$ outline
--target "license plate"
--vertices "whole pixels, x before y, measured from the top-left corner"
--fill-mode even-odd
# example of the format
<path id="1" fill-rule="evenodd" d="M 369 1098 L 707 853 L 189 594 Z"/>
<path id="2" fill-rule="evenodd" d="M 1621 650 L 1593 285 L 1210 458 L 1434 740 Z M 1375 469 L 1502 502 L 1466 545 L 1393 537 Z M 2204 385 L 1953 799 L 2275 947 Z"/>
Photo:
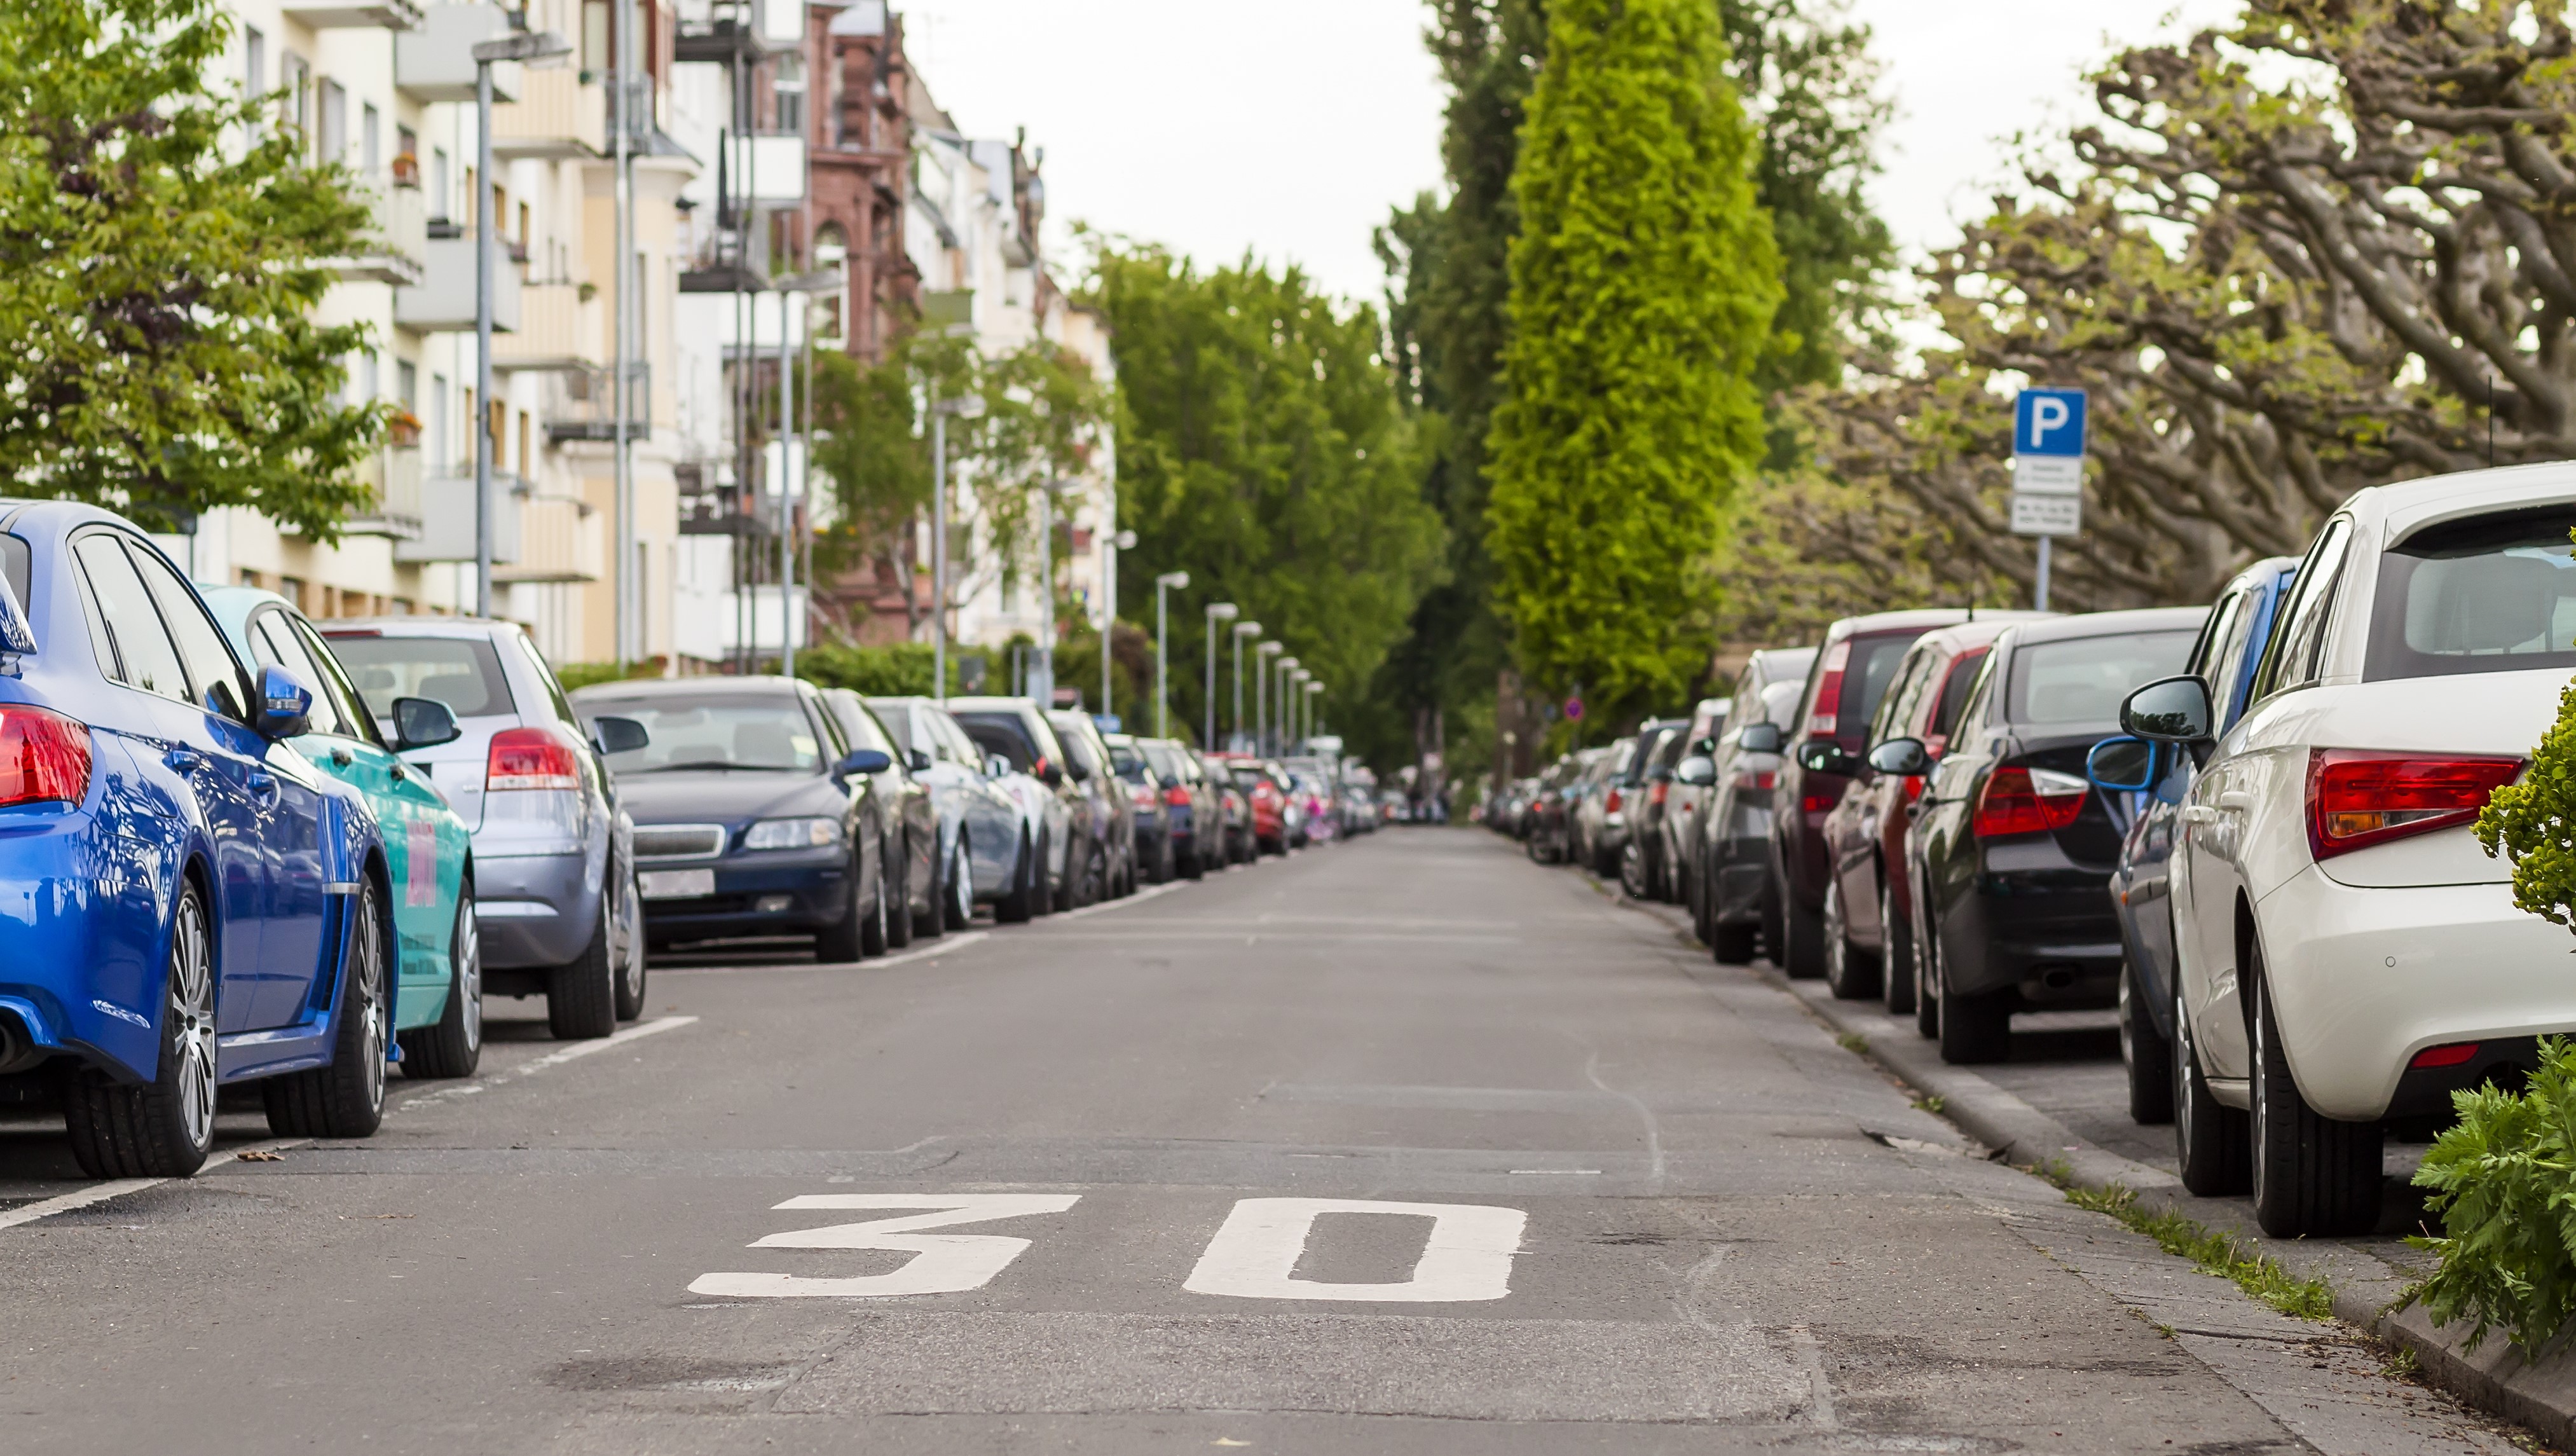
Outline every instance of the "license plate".
<path id="1" fill-rule="evenodd" d="M 715 894 L 715 877 L 713 869 L 684 869 L 641 872 L 638 877 L 641 896 L 646 899 L 674 899 L 706 897 Z"/>

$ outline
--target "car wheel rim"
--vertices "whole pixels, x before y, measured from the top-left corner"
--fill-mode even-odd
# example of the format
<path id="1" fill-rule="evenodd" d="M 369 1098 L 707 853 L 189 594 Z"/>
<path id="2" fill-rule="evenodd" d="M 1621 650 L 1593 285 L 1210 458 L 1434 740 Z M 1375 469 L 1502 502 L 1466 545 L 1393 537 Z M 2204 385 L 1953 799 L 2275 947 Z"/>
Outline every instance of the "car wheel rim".
<path id="1" fill-rule="evenodd" d="M 2265 1200 L 2266 1168 L 2265 1135 L 2268 1119 L 2266 1010 L 2262 985 L 2258 980 L 2253 987 L 2254 1013 L 2252 1017 L 2250 1097 L 2254 1140 L 2251 1161 L 2252 1196 L 2259 1207 Z"/>
<path id="2" fill-rule="evenodd" d="M 618 943 L 618 961 L 621 986 L 630 999 L 640 997 L 642 990 L 643 957 L 635 921 L 640 911 L 640 887 L 630 875 L 625 884 L 615 916 Z"/>
<path id="3" fill-rule="evenodd" d="M 2195 1140 L 2196 1060 L 2192 1049 L 2189 1025 L 2178 996 L 2175 1009 L 2174 1057 L 2178 1091 L 2175 1122 L 2179 1147 L 2187 1160 Z"/>
<path id="4" fill-rule="evenodd" d="M 381 942 L 376 903 L 371 892 L 361 891 L 357 930 L 361 938 L 350 993 L 364 1019 L 359 1051 L 368 1104 L 373 1107 L 381 1104 L 385 1079 L 388 1003 L 381 991 Z"/>
<path id="5" fill-rule="evenodd" d="M 479 1050 L 482 1028 L 482 995 L 479 953 L 479 932 L 473 917 L 471 897 L 462 902 L 453 952 L 456 964 L 454 994 L 461 998 L 459 1022 L 465 1046 L 469 1053 Z"/>
<path id="6" fill-rule="evenodd" d="M 210 958 L 202 909 L 193 894 L 181 898 L 174 940 L 171 998 L 180 1105 L 186 1133 L 194 1147 L 210 1145 L 216 1098 L 216 1038 Z"/>

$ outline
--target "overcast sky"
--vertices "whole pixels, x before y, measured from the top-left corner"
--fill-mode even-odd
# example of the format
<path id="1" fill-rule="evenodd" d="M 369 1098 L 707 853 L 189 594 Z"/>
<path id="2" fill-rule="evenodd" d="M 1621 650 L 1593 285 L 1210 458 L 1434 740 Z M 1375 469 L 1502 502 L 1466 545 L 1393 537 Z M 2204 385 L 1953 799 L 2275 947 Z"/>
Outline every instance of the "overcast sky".
<path id="1" fill-rule="evenodd" d="M 1391 207 L 1439 184 L 1440 86 L 1420 39 L 1425 7 L 1407 0 L 897 0 L 917 68 L 968 134 L 1008 138 L 1021 126 L 1046 153 L 1050 252 L 1069 262 L 1071 223 L 1166 243 L 1211 264 L 1251 251 L 1273 262 L 1296 262 L 1336 293 L 1377 297 L 1383 284 L 1369 237 Z M 1918 248 L 1956 236 L 1952 220 L 1981 206 L 1984 185 L 2000 175 L 2010 134 L 2071 116 L 2086 97 L 2078 76 L 2117 42 L 2137 42 L 2179 28 L 2222 20 L 2239 7 L 2228 0 L 1857 0 L 1853 10 L 1873 26 L 1899 110 L 1875 196 L 1902 243 Z"/>

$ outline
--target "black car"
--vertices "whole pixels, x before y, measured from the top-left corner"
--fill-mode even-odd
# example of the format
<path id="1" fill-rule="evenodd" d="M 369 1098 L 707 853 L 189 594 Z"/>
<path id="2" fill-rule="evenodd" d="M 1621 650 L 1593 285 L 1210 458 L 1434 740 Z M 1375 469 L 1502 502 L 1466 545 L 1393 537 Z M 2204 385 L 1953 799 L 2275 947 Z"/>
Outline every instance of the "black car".
<path id="1" fill-rule="evenodd" d="M 942 934 L 946 899 L 940 873 L 948 864 L 940 855 L 941 839 L 931 790 L 905 764 L 909 756 L 889 729 L 853 690 L 827 689 L 818 696 L 851 750 L 872 749 L 889 755 L 889 767 L 870 776 L 873 791 L 882 802 L 886 837 L 885 860 L 895 891 L 888 921 L 888 944 L 898 948 L 908 945 L 915 934 Z"/>
<path id="2" fill-rule="evenodd" d="M 1623 809 L 1624 821 L 1617 871 L 1624 893 L 1639 901 L 1666 899 L 1663 817 L 1674 782 L 1676 765 L 1690 742 L 1691 719 L 1675 719 L 1647 723 L 1639 735 L 1641 749 L 1629 774 Z"/>
<path id="3" fill-rule="evenodd" d="M 1103 734 L 1088 714 L 1073 710 L 1054 710 L 1047 715 L 1066 751 L 1074 783 L 1095 803 L 1100 873 L 1098 888 L 1085 884 L 1083 904 L 1134 894 L 1139 878 L 1137 808 L 1127 786 L 1117 775 Z"/>
<path id="4" fill-rule="evenodd" d="M 1683 895 L 1695 932 L 1720 964 L 1747 964 L 1760 952 L 1766 927 L 1777 923 L 1769 870 L 1772 799 L 1780 766 L 1780 749 L 1817 649 L 1798 647 L 1754 652 L 1732 688 L 1728 717 L 1709 753 L 1706 767 L 1687 761 L 1677 768 L 1677 779 L 1707 776 L 1706 791 L 1694 795 L 1693 821 L 1681 828 Z"/>
<path id="5" fill-rule="evenodd" d="M 699 678 L 620 683 L 585 689 L 574 701 L 586 716 L 615 715 L 645 724 L 648 746 L 608 756 L 631 818 L 648 943 L 655 947 L 726 937 L 811 934 L 822 962 L 845 962 L 885 951 L 900 880 L 885 858 L 889 815 L 900 812 L 877 795 L 872 777 L 891 765 L 885 751 L 851 748 L 811 685 L 783 678 Z"/>
<path id="6" fill-rule="evenodd" d="M 1044 888 L 1037 914 L 1093 902 L 1079 897 L 1086 884 L 1105 888 L 1108 870 L 1098 853 L 1107 836 L 1099 798 L 1085 790 L 1070 770 L 1070 756 L 1047 716 L 1032 699 L 1017 697 L 949 697 L 943 706 L 983 752 L 1005 759 L 1012 770 L 1038 779 L 1052 796 L 1033 846 Z"/>
<path id="7" fill-rule="evenodd" d="M 1177 845 L 1174 827 L 1175 812 L 1166 799 L 1168 787 L 1161 772 L 1150 761 L 1140 741 L 1124 733 L 1102 734 L 1115 778 L 1132 806 L 1134 861 L 1137 872 L 1147 883 L 1163 884 L 1178 876 L 1181 853 Z M 1185 809 L 1188 801 L 1185 793 L 1180 798 Z"/>
<path id="8" fill-rule="evenodd" d="M 2009 1053 L 2009 1019 L 2015 1012 L 2113 1007 L 2122 968 L 2121 930 L 2107 889 L 2129 821 L 2127 796 L 2098 790 L 2087 780 L 2087 756 L 2097 742 L 2116 731 L 2119 705 L 2136 686 L 2179 672 L 2206 617 L 2205 607 L 2105 613 L 2015 625 L 1998 637 L 1979 668 L 1945 752 L 1935 767 L 1919 739 L 1896 738 L 1872 750 L 1871 765 L 1883 773 L 1930 773 L 1907 842 L 1914 899 L 1917 991 L 1946 1062 L 1997 1062 Z"/>
<path id="9" fill-rule="evenodd" d="M 1225 814 L 1219 787 L 1211 780 L 1197 756 L 1175 739 L 1138 738 L 1137 745 L 1164 786 L 1163 795 L 1167 828 L 1179 873 L 1191 879 L 1201 878 L 1208 869 L 1227 863 L 1223 841 Z"/>

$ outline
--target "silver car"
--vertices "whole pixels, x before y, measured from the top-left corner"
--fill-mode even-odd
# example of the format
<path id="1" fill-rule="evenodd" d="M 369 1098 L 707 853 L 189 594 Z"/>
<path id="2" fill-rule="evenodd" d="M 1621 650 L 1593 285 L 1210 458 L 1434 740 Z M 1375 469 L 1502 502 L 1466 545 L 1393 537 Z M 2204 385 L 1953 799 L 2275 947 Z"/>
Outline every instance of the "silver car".
<path id="1" fill-rule="evenodd" d="M 546 996 L 551 1031 L 560 1038 L 601 1037 L 643 1012 L 646 972 L 630 821 L 620 809 L 601 745 L 582 727 L 552 671 L 515 624 L 468 618 L 384 618 L 331 621 L 322 632 L 380 723 L 390 723 L 394 698 L 425 697 L 447 705 L 462 732 L 456 740 L 402 754 L 405 763 L 428 772 L 473 834 L 478 922 L 486 995 Z M 601 733 L 642 734 L 632 720 L 601 720 Z"/>
<path id="2" fill-rule="evenodd" d="M 910 773 L 929 789 L 939 828 L 943 886 L 971 883 L 967 903 L 1002 903 L 1025 878 L 1021 849 L 1025 839 L 1023 807 L 996 777 L 995 767 L 952 717 L 929 697 L 870 697 L 864 701 L 904 752 Z M 950 907 L 950 924 L 961 929 L 968 918 L 965 907 Z M 955 874 L 958 865 L 966 866 L 969 877 Z"/>

